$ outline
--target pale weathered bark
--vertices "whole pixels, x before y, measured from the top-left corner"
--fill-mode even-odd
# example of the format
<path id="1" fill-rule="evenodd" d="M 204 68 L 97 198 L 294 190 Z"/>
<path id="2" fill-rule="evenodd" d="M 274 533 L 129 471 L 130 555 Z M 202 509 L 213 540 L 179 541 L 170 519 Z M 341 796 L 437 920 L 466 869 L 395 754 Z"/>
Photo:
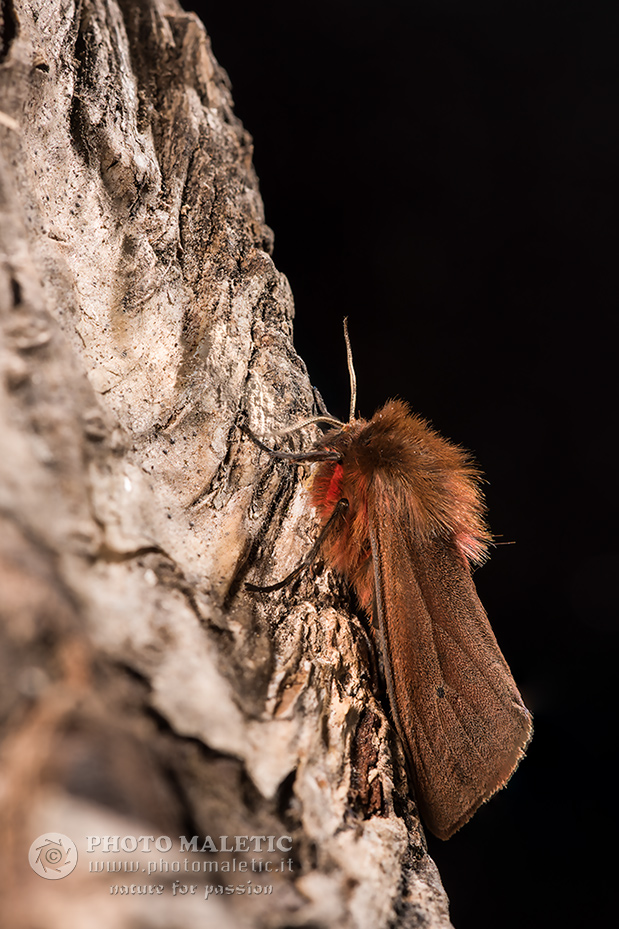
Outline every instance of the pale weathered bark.
<path id="1" fill-rule="evenodd" d="M 448 926 L 447 902 L 407 791 L 401 755 L 376 697 L 366 636 L 329 573 L 315 572 L 277 595 L 250 595 L 243 589 L 246 577 L 281 576 L 306 552 L 316 531 L 306 501 L 307 471 L 273 463 L 244 438 L 235 423 L 243 411 L 261 433 L 312 412 L 314 400 L 305 369 L 292 348 L 293 303 L 287 282 L 274 266 L 253 166 L 251 140 L 233 113 L 227 78 L 213 57 L 202 24 L 171 0 L 3 0 L 0 24 L 0 301 L 2 333 L 0 414 L 1 716 L 0 849 L 4 912 L 14 927 L 131 926 Z M 177 837 L 292 835 L 291 864 L 276 872 L 184 874 L 162 871 L 161 861 L 183 860 Z M 115 855 L 157 868 L 152 874 L 91 874 L 86 836 L 172 836 L 172 851 Z M 81 855 L 76 870 L 63 880 L 42 880 L 27 864 L 32 840 L 53 830 L 73 838 Z M 246 884 L 274 886 L 272 894 L 203 895 L 205 885 Z M 189 856 L 196 862 L 274 858 L 242 851 Z M 161 885 L 155 896 L 112 895 L 110 885 Z M 198 893 L 172 894 L 178 877 Z"/>

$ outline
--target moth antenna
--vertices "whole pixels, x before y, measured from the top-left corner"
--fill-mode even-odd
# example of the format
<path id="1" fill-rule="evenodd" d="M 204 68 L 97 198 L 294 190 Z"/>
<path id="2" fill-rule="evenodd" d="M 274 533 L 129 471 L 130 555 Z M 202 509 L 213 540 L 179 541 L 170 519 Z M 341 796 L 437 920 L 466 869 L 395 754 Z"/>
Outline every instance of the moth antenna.
<path id="1" fill-rule="evenodd" d="M 350 412 L 349 423 L 355 419 L 355 415 L 357 395 L 357 387 L 356 376 L 353 363 L 352 351 L 348 332 L 347 317 L 345 317 L 343 321 L 344 333 L 347 356 L 347 362 L 350 380 L 351 395 L 350 402 Z"/>
<path id="2" fill-rule="evenodd" d="M 329 416 L 318 416 L 305 419 L 289 427 L 282 429 L 274 430 L 274 435 L 281 436 L 287 435 L 313 424 L 326 424 L 334 427 L 343 428 L 344 424 L 337 419 Z"/>

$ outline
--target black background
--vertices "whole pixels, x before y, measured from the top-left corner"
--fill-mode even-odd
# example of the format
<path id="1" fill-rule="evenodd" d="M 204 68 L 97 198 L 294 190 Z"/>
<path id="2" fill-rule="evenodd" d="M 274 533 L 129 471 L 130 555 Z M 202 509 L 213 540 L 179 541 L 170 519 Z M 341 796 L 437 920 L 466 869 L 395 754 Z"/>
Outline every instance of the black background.
<path id="1" fill-rule="evenodd" d="M 255 159 L 268 221 L 276 233 L 275 262 L 290 280 L 296 300 L 295 343 L 332 414 L 348 419 L 348 384 L 341 321 L 348 314 L 359 385 L 358 410 L 367 417 L 390 396 L 401 396 L 448 437 L 473 450 L 487 476 L 491 527 L 498 537 L 516 544 L 496 547 L 491 562 L 476 574 L 477 588 L 537 726 L 529 754 L 511 783 L 448 843 L 428 840 L 451 900 L 452 919 L 457 929 L 592 925 L 611 918 L 612 858 L 616 800 L 614 677 L 617 637 L 615 582 L 619 566 L 616 483 L 617 225 L 619 6 L 615 3 L 527 0 L 492 2 L 324 0 L 310 4 L 237 2 L 193 4 L 210 33 L 215 55 L 231 76 L 237 113 L 255 138 Z"/>

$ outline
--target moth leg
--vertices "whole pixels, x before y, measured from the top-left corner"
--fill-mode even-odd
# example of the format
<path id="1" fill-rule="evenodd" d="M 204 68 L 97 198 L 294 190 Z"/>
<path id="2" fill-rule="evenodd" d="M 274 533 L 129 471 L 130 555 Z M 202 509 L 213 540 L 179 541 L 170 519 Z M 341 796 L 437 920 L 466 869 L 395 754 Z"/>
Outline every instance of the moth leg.
<path id="1" fill-rule="evenodd" d="M 273 458 L 298 463 L 321 461 L 341 461 L 341 455 L 337 452 L 324 449 L 311 449 L 305 452 L 296 453 L 292 452 L 279 451 L 271 449 L 259 440 L 244 422 L 238 424 L 242 432 L 247 435 L 249 439 L 263 451 Z"/>
<path id="2" fill-rule="evenodd" d="M 246 583 L 245 586 L 248 591 L 255 592 L 273 592 L 283 588 L 296 578 L 301 572 L 311 565 L 318 553 L 322 544 L 335 525 L 348 508 L 349 504 L 347 499 L 343 498 L 337 502 L 332 513 L 306 557 L 302 560 L 292 572 L 281 581 L 271 585 L 266 586 L 262 586 Z"/>

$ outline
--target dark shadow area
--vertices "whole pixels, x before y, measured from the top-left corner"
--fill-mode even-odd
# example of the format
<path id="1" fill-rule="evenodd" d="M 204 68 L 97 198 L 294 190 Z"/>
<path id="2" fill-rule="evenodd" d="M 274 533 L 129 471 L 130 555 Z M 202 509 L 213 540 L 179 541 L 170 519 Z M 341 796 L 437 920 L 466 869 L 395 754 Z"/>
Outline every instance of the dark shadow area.
<path id="1" fill-rule="evenodd" d="M 255 139 L 255 159 L 269 223 L 275 231 L 275 261 L 291 282 L 297 305 L 296 345 L 332 415 L 348 417 L 348 378 L 341 321 L 348 314 L 359 385 L 359 412 L 368 416 L 389 397 L 401 396 L 450 438 L 473 450 L 486 475 L 490 524 L 499 541 L 508 541 L 476 575 L 477 588 L 537 726 L 529 754 L 510 785 L 449 843 L 429 842 L 444 880 L 457 929 L 594 925 L 612 916 L 607 843 L 616 722 L 610 707 L 618 640 L 615 580 L 619 566 L 616 481 L 617 229 L 619 7 L 603 2 L 399 2 L 372 3 L 332 0 L 313 4 L 193 4 L 206 23 L 216 56 L 231 76 L 237 112 Z"/>

